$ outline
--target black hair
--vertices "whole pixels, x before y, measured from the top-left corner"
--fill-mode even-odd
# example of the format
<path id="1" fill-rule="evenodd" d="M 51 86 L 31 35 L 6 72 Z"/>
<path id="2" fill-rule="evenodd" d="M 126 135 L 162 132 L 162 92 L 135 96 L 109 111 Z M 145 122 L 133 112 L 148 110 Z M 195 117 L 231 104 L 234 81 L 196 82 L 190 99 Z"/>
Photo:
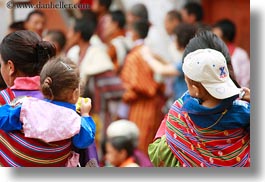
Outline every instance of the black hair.
<path id="1" fill-rule="evenodd" d="M 126 19 L 124 13 L 120 10 L 115 10 L 117 11 L 112 11 L 109 13 L 111 17 L 112 21 L 117 22 L 119 27 L 120 28 L 124 28 L 126 21 Z"/>
<path id="2" fill-rule="evenodd" d="M 233 42 L 235 38 L 236 32 L 236 25 L 231 20 L 227 19 L 223 19 L 218 21 L 213 25 L 213 28 L 220 28 L 222 32 L 222 36 L 223 40 L 231 42 Z"/>
<path id="3" fill-rule="evenodd" d="M 231 78 L 238 87 L 239 87 L 239 85 L 235 80 L 235 78 L 232 65 L 231 62 L 231 58 L 227 47 L 225 43 L 218 37 L 212 32 L 208 30 L 204 30 L 197 33 L 194 38 L 191 39 L 187 45 L 184 51 L 182 60 L 190 53 L 199 49 L 204 49 L 208 48 L 216 50 L 222 53 L 226 59 L 229 72 Z"/>
<path id="4" fill-rule="evenodd" d="M 24 21 L 18 21 L 14 22 L 9 25 L 9 29 L 12 29 L 16 31 L 21 30 L 25 30 L 24 23 Z"/>
<path id="5" fill-rule="evenodd" d="M 1 72 L 0 75 L 0 90 L 6 89 L 7 87 L 7 86 L 3 78 Z M 0 67 L 1 69 L 1 64 Z"/>
<path id="6" fill-rule="evenodd" d="M 66 43 L 66 37 L 64 33 L 62 31 L 58 30 L 49 30 L 46 35 L 46 36 L 50 36 L 52 40 L 53 41 L 58 43 L 60 48 L 61 51 L 64 47 Z"/>
<path id="7" fill-rule="evenodd" d="M 148 21 L 143 19 L 139 19 L 141 20 L 138 20 L 134 22 L 133 21 L 132 28 L 136 33 L 137 31 L 138 36 L 142 39 L 146 38 L 148 34 L 149 28 L 150 25 Z"/>
<path id="8" fill-rule="evenodd" d="M 148 21 L 148 11 L 145 5 L 141 3 L 139 3 L 134 5 L 133 5 L 131 9 L 129 10 L 131 13 L 133 15 L 139 18 L 139 19 L 143 19 Z"/>
<path id="9" fill-rule="evenodd" d="M 28 76 L 35 76 L 39 74 L 44 64 L 51 58 L 55 56 L 56 50 L 55 46 L 51 43 L 46 41 L 42 41 L 39 35 L 33 32 L 26 30 L 21 30 L 9 34 L 4 38 L 0 46 L 0 53 L 2 57 L 3 62 L 6 63 L 10 60 L 14 63 L 15 69 L 20 71 Z"/>
<path id="10" fill-rule="evenodd" d="M 74 31 L 76 32 L 80 32 L 81 36 L 84 41 L 89 41 L 92 36 L 93 35 L 95 31 L 97 26 L 96 19 L 95 20 L 93 15 L 92 17 L 92 11 L 90 15 L 82 16 L 84 17 L 80 18 L 76 19 L 74 27 Z"/>
<path id="11" fill-rule="evenodd" d="M 189 40 L 195 36 L 197 30 L 195 26 L 187 23 L 182 23 L 178 24 L 174 31 L 177 38 L 177 43 L 179 47 L 185 48 L 186 46 L 189 42 Z"/>
<path id="12" fill-rule="evenodd" d="M 180 13 L 176 10 L 172 10 L 168 12 L 167 15 L 171 21 L 172 20 L 175 19 L 179 21 L 180 23 L 182 20 L 182 18 Z"/>
<path id="13" fill-rule="evenodd" d="M 99 3 L 100 5 L 105 7 L 107 11 L 109 9 L 112 3 L 112 0 L 99 0 Z"/>
<path id="14" fill-rule="evenodd" d="M 39 10 L 35 10 L 31 12 L 30 12 L 27 17 L 25 21 L 27 21 L 25 22 L 29 21 L 32 15 L 36 14 L 45 18 L 45 14 L 41 11 Z"/>
<path id="15" fill-rule="evenodd" d="M 197 22 L 201 21 L 203 18 L 203 10 L 201 4 L 194 2 L 189 2 L 185 4 L 183 8 L 184 9 L 185 9 L 190 16 L 192 14 L 195 15 L 196 19 Z"/>
<path id="16" fill-rule="evenodd" d="M 117 136 L 119 137 L 114 137 L 110 138 L 107 140 L 115 149 L 119 151 L 124 150 L 126 150 L 127 154 L 127 157 L 129 157 L 133 156 L 134 152 L 134 145 L 132 140 L 127 138 L 128 137 L 122 136 Z"/>

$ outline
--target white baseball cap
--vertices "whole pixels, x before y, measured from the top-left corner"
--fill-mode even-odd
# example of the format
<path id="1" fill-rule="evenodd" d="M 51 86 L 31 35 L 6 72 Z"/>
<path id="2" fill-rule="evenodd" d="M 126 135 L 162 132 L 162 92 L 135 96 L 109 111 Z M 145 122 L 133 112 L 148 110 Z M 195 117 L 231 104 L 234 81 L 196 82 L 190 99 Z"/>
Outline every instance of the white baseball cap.
<path id="1" fill-rule="evenodd" d="M 236 86 L 233 82 L 229 76 L 229 72 L 227 67 L 226 60 L 222 53 L 218 51 L 211 49 L 199 49 L 195 51 L 188 54 L 184 59 L 183 67 L 182 68 L 185 75 L 193 81 L 200 82 L 203 86 L 209 93 L 209 94 L 218 99 L 223 99 L 231 97 L 240 93 L 240 89 L 236 87 Z"/>

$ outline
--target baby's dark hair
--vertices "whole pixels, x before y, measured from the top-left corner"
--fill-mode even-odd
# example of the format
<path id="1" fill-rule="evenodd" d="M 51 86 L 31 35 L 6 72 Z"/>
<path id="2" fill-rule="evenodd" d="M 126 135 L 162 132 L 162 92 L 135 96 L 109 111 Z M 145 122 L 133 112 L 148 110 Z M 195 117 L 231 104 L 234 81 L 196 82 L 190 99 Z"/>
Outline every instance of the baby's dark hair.
<path id="1" fill-rule="evenodd" d="M 21 30 L 9 34 L 4 38 L 0 46 L 0 53 L 2 57 L 4 63 L 7 63 L 9 59 L 12 61 L 15 67 L 15 71 L 19 71 L 30 77 L 33 76 L 39 75 L 40 72 L 44 64 L 51 58 L 55 56 L 56 50 L 55 46 L 51 43 L 46 41 L 42 41 L 39 35 L 33 32 L 26 30 Z"/>
<path id="2" fill-rule="evenodd" d="M 134 144 L 132 140 L 127 137 L 123 136 L 116 136 L 118 137 L 114 137 L 107 139 L 107 143 L 108 141 L 113 147 L 114 148 L 119 151 L 124 150 L 126 150 L 127 154 L 127 157 L 129 157 L 133 156 L 134 152 Z"/>
<path id="3" fill-rule="evenodd" d="M 60 57 L 55 59 L 51 60 L 45 64 L 40 74 L 41 90 L 45 98 L 52 100 L 60 101 L 64 101 L 67 102 L 69 94 L 67 92 L 72 91 L 79 87 L 80 78 L 79 77 L 79 71 L 77 65 L 69 59 L 67 58 L 62 58 Z"/>

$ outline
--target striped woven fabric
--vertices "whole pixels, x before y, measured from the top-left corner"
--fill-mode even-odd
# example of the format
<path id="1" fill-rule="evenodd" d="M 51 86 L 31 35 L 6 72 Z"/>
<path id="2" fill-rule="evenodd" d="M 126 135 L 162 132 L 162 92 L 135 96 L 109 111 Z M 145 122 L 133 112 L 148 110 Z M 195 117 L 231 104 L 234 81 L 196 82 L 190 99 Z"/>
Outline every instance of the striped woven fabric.
<path id="1" fill-rule="evenodd" d="M 15 95 L 13 91 L 9 88 L 6 89 L 1 91 L 0 92 L 0 105 L 3 105 L 11 102 L 15 97 Z"/>
<path id="2" fill-rule="evenodd" d="M 183 111 L 180 111 L 183 103 L 180 98 L 174 105 L 169 112 L 166 123 L 166 136 L 167 142 L 172 152 L 175 156 L 180 162 L 181 166 L 186 167 L 250 167 L 250 136 L 249 132 L 244 129 L 238 128 L 240 129 L 227 130 L 223 131 L 210 129 L 206 129 L 198 127 L 194 123 L 190 118 L 187 113 L 183 113 Z"/>
<path id="3" fill-rule="evenodd" d="M 27 138 L 25 138 L 23 133 L 19 132 L 6 133 L 0 129 L 0 165 L 7 167 L 65 167 L 67 161 L 71 154 L 71 139 L 55 142 L 49 143 L 45 143 L 39 140 Z"/>

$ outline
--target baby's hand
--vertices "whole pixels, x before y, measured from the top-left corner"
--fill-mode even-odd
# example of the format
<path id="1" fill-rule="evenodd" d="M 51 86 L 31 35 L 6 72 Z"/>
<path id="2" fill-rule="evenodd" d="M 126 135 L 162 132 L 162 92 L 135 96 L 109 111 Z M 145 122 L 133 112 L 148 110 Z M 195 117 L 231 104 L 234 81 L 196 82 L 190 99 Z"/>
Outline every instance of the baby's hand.
<path id="1" fill-rule="evenodd" d="M 81 112 L 81 116 L 89 116 L 90 111 L 92 107 L 91 103 L 91 99 L 89 98 L 82 98 L 81 101 L 81 109 L 80 107 Z"/>
<path id="2" fill-rule="evenodd" d="M 241 99 L 246 101 L 249 102 L 250 102 L 250 89 L 245 87 L 243 87 L 242 90 L 241 94 L 242 92 L 242 96 L 240 96 Z"/>

